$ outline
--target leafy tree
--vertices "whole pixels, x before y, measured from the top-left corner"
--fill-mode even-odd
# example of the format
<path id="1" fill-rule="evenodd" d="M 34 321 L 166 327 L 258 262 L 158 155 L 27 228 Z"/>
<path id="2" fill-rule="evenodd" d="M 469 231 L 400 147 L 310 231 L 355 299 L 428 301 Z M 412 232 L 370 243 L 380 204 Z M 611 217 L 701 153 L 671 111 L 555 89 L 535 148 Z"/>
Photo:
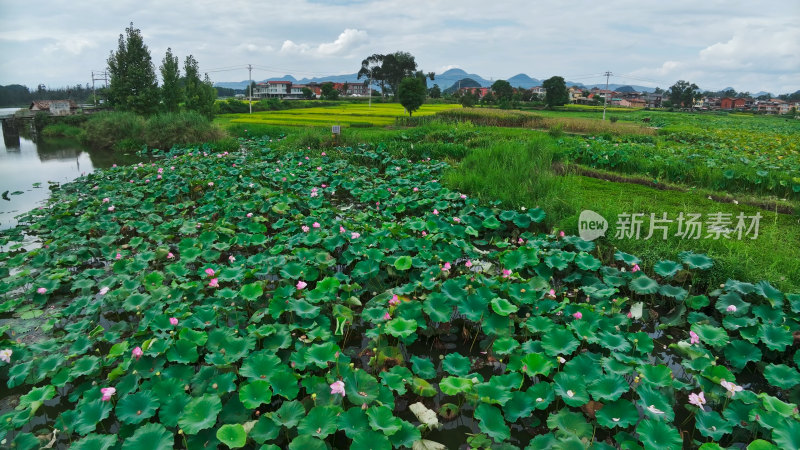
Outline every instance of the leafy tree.
<path id="1" fill-rule="evenodd" d="M 384 55 L 380 54 L 374 54 L 361 61 L 362 65 L 357 75 L 357 79 L 366 78 L 364 82 L 366 84 L 372 84 L 377 83 L 381 88 L 382 95 L 385 95 L 385 81 L 382 70 Z"/>
<path id="2" fill-rule="evenodd" d="M 302 94 L 304 99 L 310 100 L 315 98 L 315 94 L 314 93 L 311 89 L 307 87 L 303 87 L 302 90 Z"/>
<path id="3" fill-rule="evenodd" d="M 473 93 L 469 92 L 465 92 L 461 97 L 460 102 L 463 107 L 470 107 L 474 106 L 477 101 L 476 97 Z M 461 91 L 456 91 L 459 92 Z"/>
<path id="4" fill-rule="evenodd" d="M 322 99 L 327 100 L 337 100 L 339 96 L 339 91 L 334 88 L 334 84 L 331 82 L 326 82 L 321 85 L 321 95 Z"/>
<path id="5" fill-rule="evenodd" d="M 441 96 L 441 90 L 438 84 L 434 84 L 434 86 L 430 89 L 428 94 L 430 98 L 440 98 Z"/>
<path id="6" fill-rule="evenodd" d="M 491 89 L 493 93 L 495 98 L 500 101 L 510 101 L 513 94 L 513 89 L 509 82 L 505 80 L 497 80 L 492 84 Z"/>
<path id="7" fill-rule="evenodd" d="M 163 109 L 169 112 L 178 112 L 179 105 L 183 98 L 183 91 L 180 82 L 180 77 L 179 60 L 177 56 L 173 55 L 170 48 L 168 48 L 160 68 L 162 79 L 162 86 L 161 91 L 162 105 Z"/>
<path id="8" fill-rule="evenodd" d="M 199 76 L 199 67 L 195 58 L 191 55 L 186 57 L 184 64 L 185 82 L 185 105 L 188 110 L 196 111 L 209 119 L 213 119 L 216 95 L 216 91 L 213 87 L 206 73 L 205 80 L 201 80 Z"/>
<path id="9" fill-rule="evenodd" d="M 692 107 L 696 98 L 699 98 L 700 94 L 699 89 L 697 85 L 683 80 L 680 80 L 668 89 L 669 97 L 672 107 Z"/>
<path id="10" fill-rule="evenodd" d="M 112 51 L 107 61 L 108 67 L 109 79 L 108 99 L 110 104 L 120 110 L 131 111 L 142 114 L 151 114 L 157 111 L 159 104 L 159 95 L 156 75 L 149 51 L 143 40 L 140 29 L 135 29 L 132 22 L 126 30 L 126 36 L 120 34 L 116 53 Z"/>
<path id="11" fill-rule="evenodd" d="M 399 85 L 404 78 L 416 76 L 423 79 L 423 85 L 425 85 L 424 78 L 429 77 L 432 81 L 434 78 L 434 73 L 424 73 L 417 70 L 417 66 L 414 56 L 407 52 L 400 51 L 386 55 L 374 54 L 362 61 L 362 66 L 358 73 L 358 78 L 366 77 L 379 84 L 385 97 L 388 85 L 388 90 L 396 97 L 398 93 Z"/>
<path id="12" fill-rule="evenodd" d="M 550 107 L 557 106 L 561 106 L 569 102 L 569 96 L 564 79 L 563 77 L 557 76 L 553 76 L 543 82 L 542 87 L 546 89 L 545 98 L 545 103 Z"/>
<path id="13" fill-rule="evenodd" d="M 421 105 L 424 104 L 427 92 L 427 89 L 423 81 L 416 77 L 407 77 L 403 79 L 398 87 L 397 94 L 399 101 L 409 114 L 410 118 L 414 111 L 418 110 Z"/>

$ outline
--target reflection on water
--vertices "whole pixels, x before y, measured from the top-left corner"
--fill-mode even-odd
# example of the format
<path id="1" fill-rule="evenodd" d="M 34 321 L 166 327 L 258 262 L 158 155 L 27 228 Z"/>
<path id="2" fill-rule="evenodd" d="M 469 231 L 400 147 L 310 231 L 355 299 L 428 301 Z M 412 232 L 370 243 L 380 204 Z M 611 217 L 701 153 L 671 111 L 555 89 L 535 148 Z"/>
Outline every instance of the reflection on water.
<path id="1" fill-rule="evenodd" d="M 16 216 L 36 207 L 50 196 L 48 186 L 52 183 L 63 183 L 71 181 L 80 176 L 92 172 L 97 168 L 107 168 L 115 164 L 123 164 L 137 162 L 142 159 L 129 155 L 123 155 L 109 151 L 96 151 L 84 149 L 78 141 L 70 139 L 58 139 L 38 137 L 27 128 L 29 124 L 25 123 L 17 129 L 18 135 L 9 127 L 3 127 L 3 144 L 0 148 L 0 195 L 0 229 L 10 228 L 17 224 Z M 15 110 L 0 108 L 0 116 L 5 116 Z"/>

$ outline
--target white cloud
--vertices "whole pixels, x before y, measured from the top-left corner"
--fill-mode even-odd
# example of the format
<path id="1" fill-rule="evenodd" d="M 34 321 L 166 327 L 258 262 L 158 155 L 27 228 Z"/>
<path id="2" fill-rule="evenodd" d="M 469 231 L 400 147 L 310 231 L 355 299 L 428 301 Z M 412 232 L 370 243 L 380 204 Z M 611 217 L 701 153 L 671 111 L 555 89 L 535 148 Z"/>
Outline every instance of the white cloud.
<path id="1" fill-rule="evenodd" d="M 295 53 L 326 57 L 348 54 L 366 43 L 368 39 L 368 35 L 366 31 L 348 28 L 343 31 L 334 42 L 326 43 L 322 43 L 314 47 L 304 43 L 298 44 L 290 40 L 284 40 L 280 51 L 283 53 Z"/>

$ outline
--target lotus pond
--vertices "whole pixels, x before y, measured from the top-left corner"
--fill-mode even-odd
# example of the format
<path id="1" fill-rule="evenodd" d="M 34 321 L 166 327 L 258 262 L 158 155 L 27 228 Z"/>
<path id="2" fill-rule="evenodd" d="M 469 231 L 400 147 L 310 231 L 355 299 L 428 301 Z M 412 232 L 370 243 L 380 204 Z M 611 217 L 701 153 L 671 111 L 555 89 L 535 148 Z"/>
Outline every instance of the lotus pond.
<path id="1" fill-rule="evenodd" d="M 101 170 L 63 186 L 43 208 L 23 216 L 19 227 L 1 232 L 0 241 L 12 250 L 0 256 L 0 381 L 5 384 L 0 419 L 2 445 L 27 449 L 46 445 L 81 449 L 190 448 L 388 449 L 491 448 L 800 449 L 800 355 L 793 334 L 799 331 L 800 295 L 777 291 L 770 283 L 730 281 L 708 293 L 693 290 L 692 277 L 714 265 L 710 257 L 690 252 L 645 268 L 634 254 L 600 254 L 592 243 L 540 227 L 546 213 L 539 209 L 506 210 L 477 202 L 438 183 L 446 163 L 395 159 L 380 148 L 274 151 L 265 138 L 245 141 L 241 152 L 213 154 L 207 148 L 175 149 L 159 162 Z M 37 235 L 43 247 L 27 251 L 18 242 L 24 233 Z"/>

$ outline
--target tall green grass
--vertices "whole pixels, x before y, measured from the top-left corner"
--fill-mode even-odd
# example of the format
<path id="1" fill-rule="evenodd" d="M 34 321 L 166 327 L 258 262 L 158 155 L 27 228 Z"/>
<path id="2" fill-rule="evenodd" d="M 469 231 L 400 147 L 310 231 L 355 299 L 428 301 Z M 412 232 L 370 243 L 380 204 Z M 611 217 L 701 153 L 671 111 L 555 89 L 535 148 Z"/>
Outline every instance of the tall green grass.
<path id="1" fill-rule="evenodd" d="M 138 149 L 144 146 L 166 150 L 176 145 L 186 145 L 217 142 L 225 137 L 225 132 L 221 128 L 214 124 L 198 113 L 194 112 L 169 113 L 159 114 L 146 119 L 133 113 L 127 112 L 107 112 L 92 116 L 85 124 L 82 139 L 85 144 L 96 149 L 106 149 L 125 150 Z M 226 146 L 230 146 L 229 141 Z"/>
<path id="2" fill-rule="evenodd" d="M 85 123 L 85 131 L 83 137 L 83 142 L 90 147 L 97 149 L 104 149 L 108 150 L 118 148 L 120 144 L 127 145 L 143 145 L 143 134 L 145 126 L 145 119 L 137 114 L 129 112 L 103 112 L 93 116 Z"/>

